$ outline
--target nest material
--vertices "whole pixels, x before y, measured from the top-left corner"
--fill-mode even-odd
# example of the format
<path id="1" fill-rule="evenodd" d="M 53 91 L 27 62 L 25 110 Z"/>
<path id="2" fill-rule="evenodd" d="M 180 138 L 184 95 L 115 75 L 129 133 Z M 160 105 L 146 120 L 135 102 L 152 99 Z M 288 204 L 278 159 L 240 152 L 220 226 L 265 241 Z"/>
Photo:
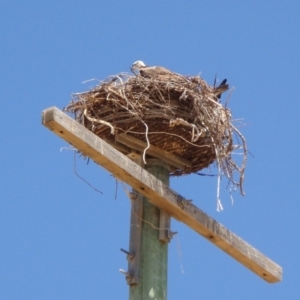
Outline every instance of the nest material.
<path id="1" fill-rule="evenodd" d="M 139 75 L 134 75 L 123 73 L 107 78 L 90 91 L 74 94 L 71 102 L 64 110 L 74 114 L 77 121 L 101 138 L 114 143 L 119 134 L 124 133 L 145 142 L 144 156 L 147 160 L 147 150 L 151 144 L 191 163 L 182 168 L 174 167 L 170 168 L 170 175 L 180 176 L 185 174 L 196 173 L 216 162 L 219 172 L 225 175 L 235 188 L 239 187 L 242 194 L 244 194 L 242 186 L 244 175 L 247 149 L 244 137 L 233 124 L 230 110 L 219 103 L 215 93 L 216 89 L 208 84 L 198 76 L 194 77 L 187 77 L 175 73 L 168 75 L 145 78 Z M 243 160 L 238 164 L 232 158 L 231 153 L 238 148 L 243 150 Z M 128 154 L 125 146 L 122 152 Z"/>

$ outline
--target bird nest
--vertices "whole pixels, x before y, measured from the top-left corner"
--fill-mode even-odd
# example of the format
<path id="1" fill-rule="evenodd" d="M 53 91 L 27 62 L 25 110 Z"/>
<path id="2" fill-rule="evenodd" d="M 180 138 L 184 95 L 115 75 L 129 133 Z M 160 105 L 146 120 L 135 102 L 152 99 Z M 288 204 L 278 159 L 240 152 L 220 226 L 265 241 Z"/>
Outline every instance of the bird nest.
<path id="1" fill-rule="evenodd" d="M 147 78 L 140 75 L 123 73 L 107 78 L 90 91 L 73 94 L 72 100 L 64 110 L 69 113 L 73 113 L 77 121 L 95 134 L 109 143 L 126 155 L 133 151 L 142 153 L 146 164 L 148 157 L 158 157 L 170 164 L 170 175 L 180 176 L 185 174 L 196 173 L 214 163 L 217 167 L 219 176 L 224 175 L 228 178 L 234 188 L 239 187 L 242 194 L 247 151 L 245 139 L 238 129 L 234 126 L 230 110 L 219 103 L 215 87 L 210 86 L 198 76 L 194 77 L 187 77 L 175 73 L 162 76 Z M 232 159 L 232 153 L 238 149 L 242 149 L 243 159 L 238 162 Z"/>

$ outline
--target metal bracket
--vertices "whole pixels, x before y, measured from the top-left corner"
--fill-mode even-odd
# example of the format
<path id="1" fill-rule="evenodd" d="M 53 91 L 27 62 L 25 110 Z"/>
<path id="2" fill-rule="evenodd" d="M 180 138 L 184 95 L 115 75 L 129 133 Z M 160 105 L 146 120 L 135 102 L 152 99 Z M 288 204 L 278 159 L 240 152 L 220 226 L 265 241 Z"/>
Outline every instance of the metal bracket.
<path id="1" fill-rule="evenodd" d="M 129 272 L 127 272 L 122 269 L 120 269 L 119 272 L 125 275 L 126 280 L 129 286 L 130 285 L 136 283 L 134 282 L 134 278 L 132 274 Z"/>
<path id="2" fill-rule="evenodd" d="M 170 230 L 170 225 L 171 219 L 169 214 L 162 210 L 160 210 L 159 230 L 159 239 L 161 242 L 168 243 L 170 240 L 169 234 Z"/>
<path id="3" fill-rule="evenodd" d="M 127 255 L 127 257 L 126 255 L 127 261 L 132 261 L 133 260 L 135 255 L 133 254 L 135 253 L 131 253 L 121 248 L 120 251 L 121 251 Z"/>
<path id="4" fill-rule="evenodd" d="M 159 239 L 160 241 L 165 243 L 169 243 L 170 241 L 177 232 L 172 232 L 170 229 L 171 218 L 169 214 L 164 211 L 160 210 L 159 230 Z"/>

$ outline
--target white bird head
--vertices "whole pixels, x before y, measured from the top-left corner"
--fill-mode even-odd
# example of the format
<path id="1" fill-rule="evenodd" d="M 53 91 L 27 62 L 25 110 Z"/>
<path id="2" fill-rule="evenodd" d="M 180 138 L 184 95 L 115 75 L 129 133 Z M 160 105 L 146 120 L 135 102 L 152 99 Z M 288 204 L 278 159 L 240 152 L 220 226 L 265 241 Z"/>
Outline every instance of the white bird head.
<path id="1" fill-rule="evenodd" d="M 132 66 L 132 70 L 138 70 L 138 71 L 143 68 L 146 67 L 146 66 L 143 61 L 138 61 L 134 62 Z"/>

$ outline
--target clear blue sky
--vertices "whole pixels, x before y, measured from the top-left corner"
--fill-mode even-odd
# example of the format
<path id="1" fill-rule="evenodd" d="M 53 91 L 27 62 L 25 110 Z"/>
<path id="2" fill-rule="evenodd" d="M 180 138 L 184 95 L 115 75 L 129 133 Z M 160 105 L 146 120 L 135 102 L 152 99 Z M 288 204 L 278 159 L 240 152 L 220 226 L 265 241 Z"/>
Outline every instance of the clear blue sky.
<path id="1" fill-rule="evenodd" d="M 72 93 L 92 88 L 95 82 L 81 83 L 90 78 L 103 79 L 110 75 L 129 70 L 131 63 L 140 59 L 151 65 L 161 65 L 179 73 L 192 75 L 199 74 L 212 84 L 216 72 L 220 80 L 226 78 L 235 90 L 229 102 L 234 118 L 243 118 L 248 125 L 242 129 L 254 158 L 249 156 L 245 180 L 246 198 L 236 193 L 233 206 L 227 192 L 222 190 L 224 211 L 218 214 L 215 201 L 216 178 L 192 176 L 172 179 L 171 186 L 206 212 L 283 267 L 283 282 L 272 285 L 268 284 L 184 225 L 173 220 L 172 228 L 179 233 L 169 246 L 169 274 L 168 299 L 299 299 L 300 259 L 299 139 L 300 51 L 299 1 L 124 1 L 4 1 L 1 6 L 0 14 L 1 26 L 0 33 L 1 133 L 0 269 L 0 299 L 128 299 L 128 289 L 124 277 L 118 270 L 127 267 L 126 258 L 118 249 L 128 247 L 130 205 L 120 183 L 115 200 L 116 182 L 106 170 L 82 159 L 77 159 L 77 172 L 105 194 L 100 195 L 74 175 L 73 151 L 59 151 L 67 144 L 41 125 L 41 111 L 51 106 L 62 108 L 69 103 Z"/>

